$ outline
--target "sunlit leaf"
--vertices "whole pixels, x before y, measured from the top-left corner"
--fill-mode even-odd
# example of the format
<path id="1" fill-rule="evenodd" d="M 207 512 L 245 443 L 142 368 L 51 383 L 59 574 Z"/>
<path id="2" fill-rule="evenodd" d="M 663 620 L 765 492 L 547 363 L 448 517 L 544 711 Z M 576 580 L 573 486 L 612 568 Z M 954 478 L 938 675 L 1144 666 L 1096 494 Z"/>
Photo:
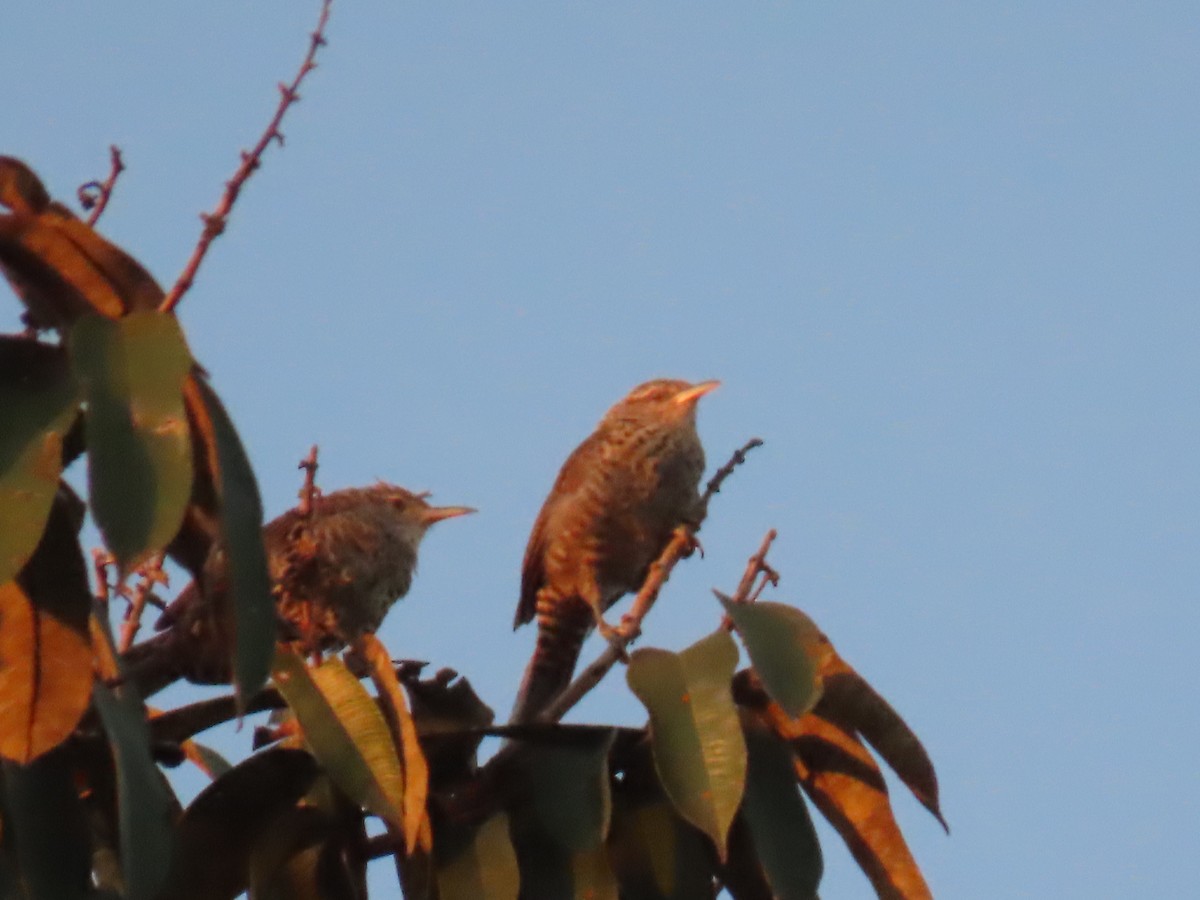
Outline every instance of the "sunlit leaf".
<path id="1" fill-rule="evenodd" d="M 825 678 L 826 692 L 821 704 L 822 715 L 847 730 L 858 732 L 891 767 L 919 801 L 935 816 L 945 829 L 949 830 L 939 806 L 937 778 L 933 765 L 921 742 L 890 704 L 831 648 L 832 655 Z"/>
<path id="2" fill-rule="evenodd" d="M 710 836 L 720 857 L 724 859 L 726 835 L 742 797 L 746 768 L 746 749 L 730 691 L 730 682 L 738 657 L 736 645 L 727 632 L 720 630 L 677 654 L 659 649 L 645 648 L 634 653 L 627 671 L 628 684 L 650 713 L 650 727 L 655 765 L 666 792 L 683 817 Z"/>
<path id="3" fill-rule="evenodd" d="M 296 715 L 309 745 L 329 776 L 348 797 L 383 820 L 398 834 L 403 834 L 403 772 L 388 726 L 375 701 L 339 658 L 330 659 L 310 670 L 297 655 L 286 650 L 277 654 L 273 675 L 276 686 Z"/>
<path id="4" fill-rule="evenodd" d="M 27 762 L 61 743 L 73 730 L 88 705 L 92 682 L 90 646 L 86 638 L 54 617 L 39 610 L 15 581 L 0 587 L 0 698 L 0 756 L 20 762 Z"/>
<path id="5" fill-rule="evenodd" d="M 800 720 L 799 736 L 792 743 L 799 758 L 796 765 L 801 784 L 813 802 L 839 833 L 880 896 L 897 900 L 927 900 L 932 896 L 895 820 L 881 772 L 868 751 L 850 734 L 821 717 L 818 710 Z"/>
<path id="6" fill-rule="evenodd" d="M 99 235 L 90 225 L 77 219 L 67 207 L 49 201 L 39 182 L 40 196 L 20 195 L 14 182 L 0 171 L 0 189 L 14 214 L 0 216 L 0 266 L 40 327 L 69 328 L 78 318 L 95 313 L 112 318 L 131 312 L 156 310 L 164 296 L 157 282 L 132 256 Z"/>
<path id="7" fill-rule="evenodd" d="M 65 740 L 73 731 L 88 706 L 93 678 L 87 623 L 91 603 L 84 561 L 77 540 L 79 499 L 66 486 L 56 494 L 44 535 L 17 580 L 0 586 L 0 756 L 25 764 Z"/>
<path id="8" fill-rule="evenodd" d="M 12 580 L 33 551 L 42 534 L 58 484 L 62 458 L 62 439 L 72 422 L 78 407 L 77 391 L 63 349 L 29 340 L 0 336 L 0 584 Z"/>
<path id="9" fill-rule="evenodd" d="M 224 407 L 200 373 L 192 372 L 185 381 L 183 391 L 193 425 L 199 433 L 195 436 L 205 447 L 210 472 L 197 473 L 197 477 L 211 478 L 218 501 L 219 528 L 229 576 L 229 594 L 233 600 L 234 638 L 234 683 L 237 696 L 243 707 L 264 683 L 270 671 L 276 636 L 275 610 L 262 535 L 263 512 L 257 482 L 239 437 Z"/>
<path id="10" fill-rule="evenodd" d="M 8 156 L 0 156 L 0 205 L 7 207 L 15 214 L 35 214 L 44 210 L 50 203 L 50 196 L 37 175 L 21 160 Z"/>
<path id="11" fill-rule="evenodd" d="M 175 317 L 152 312 L 135 314 L 117 321 L 91 315 L 79 321 L 71 333 L 70 345 L 73 367 L 82 384 L 87 403 L 86 421 L 91 508 L 108 545 L 126 571 L 164 547 L 179 528 L 190 493 L 192 478 L 192 456 L 181 390 L 193 362 Z"/>
<path id="12" fill-rule="evenodd" d="M 823 869 L 822 857 L 818 838 L 797 786 L 792 753 L 787 744 L 750 715 L 743 716 L 749 761 L 745 796 L 741 811 L 753 839 L 753 845 L 775 897 L 781 900 L 814 900 Z"/>
<path id="13" fill-rule="evenodd" d="M 435 852 L 436 876 L 440 900 L 516 900 L 521 883 L 514 849 L 509 836 L 508 817 L 500 812 L 473 829 L 457 828 L 448 825 L 436 831 Z"/>
<path id="14" fill-rule="evenodd" d="M 24 891 L 11 884 L 4 897 L 54 898 L 58 900 L 73 900 L 90 896 L 91 844 L 84 814 L 70 767 L 61 753 L 50 753 L 27 765 L 4 762 L 2 774 L 3 832 L 5 849 L 15 850 L 15 862 Z"/>
<path id="15" fill-rule="evenodd" d="M 280 815 L 293 807 L 308 790 L 319 773 L 316 761 L 306 751 L 275 748 L 252 756 L 220 777 L 199 794 L 186 811 L 178 827 L 178 840 L 168 882 L 162 894 L 175 900 L 231 900 L 247 888 L 249 879 L 251 855 L 258 841 L 270 832 Z"/>
<path id="16" fill-rule="evenodd" d="M 407 852 L 411 854 L 416 849 L 422 830 L 428 833 L 426 808 L 429 786 L 429 769 L 419 743 L 416 728 L 404 694 L 385 646 L 374 634 L 366 633 L 359 638 L 356 647 L 371 666 L 371 675 L 388 718 L 396 745 L 401 748 L 403 775 L 403 833 Z"/>
<path id="17" fill-rule="evenodd" d="M 795 607 L 773 602 L 735 603 L 719 592 L 715 592 L 735 626 L 768 693 L 792 716 L 798 716 L 812 708 L 820 697 L 821 685 L 818 673 L 823 654 L 831 649 L 820 631 L 808 616 Z"/>
<path id="18" fill-rule="evenodd" d="M 95 313 L 114 318 L 129 312 L 156 310 L 164 296 L 157 282 L 132 256 L 105 239 L 63 205 L 53 202 L 36 174 L 20 160 L 0 156 L 0 204 L 10 209 L 10 215 L 0 215 L 0 267 L 30 311 L 31 321 L 39 327 L 68 328 L 79 317 Z"/>

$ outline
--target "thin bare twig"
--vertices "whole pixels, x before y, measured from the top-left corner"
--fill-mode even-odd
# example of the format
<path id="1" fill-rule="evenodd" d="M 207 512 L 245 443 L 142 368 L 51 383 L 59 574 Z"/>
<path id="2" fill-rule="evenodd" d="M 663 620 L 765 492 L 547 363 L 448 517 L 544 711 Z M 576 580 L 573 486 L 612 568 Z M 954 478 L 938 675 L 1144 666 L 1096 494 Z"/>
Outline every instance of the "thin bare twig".
<path id="1" fill-rule="evenodd" d="M 113 193 L 116 182 L 119 176 L 125 169 L 120 149 L 115 145 L 110 145 L 110 173 L 104 182 L 90 181 L 77 188 L 77 197 L 82 208 L 91 212 L 87 220 L 88 226 L 94 226 L 103 213 Z"/>
<path id="2" fill-rule="evenodd" d="M 107 611 L 111 594 L 108 576 L 108 567 L 114 563 L 112 556 L 107 552 L 97 547 L 92 549 L 92 558 L 93 570 L 96 581 L 96 587 L 95 600 Z"/>
<path id="3" fill-rule="evenodd" d="M 175 308 L 191 285 L 212 241 L 225 230 L 227 220 L 245 182 L 260 165 L 263 154 L 272 141 L 284 145 L 284 137 L 279 127 L 288 109 L 300 99 L 298 90 L 305 77 L 316 67 L 315 59 L 318 49 L 326 43 L 324 34 L 333 0 L 323 0 L 321 11 L 316 28 L 311 34 L 309 49 L 296 75 L 290 85 L 279 84 L 281 98 L 274 115 L 255 146 L 250 152 L 242 152 L 241 163 L 234 175 L 227 183 L 220 201 L 212 213 L 202 214 L 203 230 L 191 257 L 175 284 L 160 305 L 161 312 L 170 312 Z"/>
<path id="4" fill-rule="evenodd" d="M 316 488 L 315 481 L 316 472 L 319 467 L 318 460 L 318 445 L 313 444 L 305 458 L 300 461 L 298 468 L 305 469 L 305 478 L 304 483 L 298 495 L 299 499 L 298 512 L 305 517 L 309 517 L 313 510 L 315 501 L 319 495 L 319 489 Z"/>
<path id="5" fill-rule="evenodd" d="M 139 582 L 132 592 L 129 605 L 121 627 L 118 645 L 118 653 L 125 654 L 133 644 L 140 626 L 140 620 L 148 603 L 152 601 L 154 586 L 158 584 L 168 585 L 169 580 L 162 568 L 164 558 L 162 554 L 157 554 L 138 569 Z"/>
<path id="6" fill-rule="evenodd" d="M 719 469 L 709 481 L 701 498 L 703 513 L 701 517 L 701 521 L 706 514 L 708 504 L 713 496 L 719 492 L 724 481 L 731 475 L 735 468 L 745 462 L 747 452 L 763 445 L 763 441 L 756 437 L 751 439 L 743 446 L 734 452 L 729 461 Z"/>
<path id="7" fill-rule="evenodd" d="M 689 555 L 697 545 L 696 534 L 707 514 L 708 503 L 736 467 L 744 462 L 747 451 L 762 445 L 761 439 L 755 437 L 735 452 L 728 462 L 717 471 L 708 483 L 702 496 L 701 512 L 696 522 L 683 524 L 677 527 L 669 543 L 651 566 L 628 614 L 623 617 L 616 637 L 595 660 L 584 669 L 538 716 L 539 721 L 557 722 L 584 696 L 599 683 L 617 662 L 625 658 L 627 648 L 640 633 L 641 623 L 649 612 L 676 564 Z"/>
<path id="8" fill-rule="evenodd" d="M 742 603 L 755 602 L 768 582 L 777 587 L 780 578 L 779 573 L 766 563 L 766 556 L 778 533 L 772 528 L 767 533 L 757 551 L 750 557 L 745 571 L 732 598 L 733 602 Z M 755 590 L 755 583 L 761 574 L 762 578 Z"/>

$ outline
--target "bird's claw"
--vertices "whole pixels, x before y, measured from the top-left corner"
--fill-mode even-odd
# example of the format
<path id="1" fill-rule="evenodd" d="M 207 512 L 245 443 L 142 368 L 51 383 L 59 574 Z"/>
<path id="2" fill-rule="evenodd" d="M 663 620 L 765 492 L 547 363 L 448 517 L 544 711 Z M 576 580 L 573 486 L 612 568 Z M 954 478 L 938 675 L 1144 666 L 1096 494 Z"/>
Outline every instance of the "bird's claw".
<path id="1" fill-rule="evenodd" d="M 603 638 L 614 648 L 622 662 L 628 663 L 629 657 L 626 648 L 639 634 L 640 630 L 631 616 L 624 615 L 619 626 L 614 627 L 602 619 L 598 620 L 597 628 Z"/>

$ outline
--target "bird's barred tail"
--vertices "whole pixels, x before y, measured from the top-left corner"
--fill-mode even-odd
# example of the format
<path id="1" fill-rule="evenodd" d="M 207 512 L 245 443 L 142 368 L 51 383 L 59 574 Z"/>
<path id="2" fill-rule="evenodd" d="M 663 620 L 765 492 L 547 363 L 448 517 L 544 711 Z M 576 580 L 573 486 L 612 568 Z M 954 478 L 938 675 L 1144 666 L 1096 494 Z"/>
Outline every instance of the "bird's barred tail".
<path id="1" fill-rule="evenodd" d="M 537 600 L 538 637 L 536 647 L 524 675 L 510 721 L 515 724 L 531 722 L 569 685 L 585 639 L 595 623 L 595 615 L 587 602 L 577 597 L 563 598 L 542 593 Z"/>

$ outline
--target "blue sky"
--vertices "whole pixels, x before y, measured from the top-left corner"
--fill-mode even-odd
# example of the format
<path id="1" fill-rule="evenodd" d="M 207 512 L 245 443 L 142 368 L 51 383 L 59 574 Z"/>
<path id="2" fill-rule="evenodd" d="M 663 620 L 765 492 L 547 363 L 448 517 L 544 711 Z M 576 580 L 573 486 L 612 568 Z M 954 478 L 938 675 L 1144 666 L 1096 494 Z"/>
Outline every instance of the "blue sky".
<path id="1" fill-rule="evenodd" d="M 776 597 L 801 604 L 920 734 L 938 766 L 950 838 L 896 786 L 896 812 L 937 897 L 1188 897 L 1200 824 L 1194 646 L 1200 627 L 1199 345 L 1200 10 L 1188 3 L 928 4 L 916 10 L 875 4 L 340 4 L 320 64 L 285 123 L 286 148 L 272 148 L 179 311 L 191 344 L 241 427 L 273 516 L 294 502 L 299 457 L 319 442 L 326 489 L 385 478 L 482 511 L 431 533 L 416 586 L 380 632 L 394 653 L 460 669 L 499 712 L 508 710 L 533 632 L 510 633 L 525 536 L 561 462 L 612 402 L 647 377 L 720 378 L 725 386 L 701 402 L 700 428 L 714 466 L 753 434 L 767 441 L 715 501 L 703 533 L 707 555 L 680 568 L 645 629 L 644 643 L 678 648 L 710 631 L 720 616 L 708 588 L 731 588 L 768 527 L 780 531 L 771 559 L 784 576 Z M 0 151 L 26 159 L 60 199 L 107 170 L 107 145 L 119 144 L 129 167 L 100 226 L 170 285 L 243 149 L 254 142 L 303 52 L 318 4 L 262 1 L 143 6 L 9 2 L 0 29 L 0 69 L 8 86 Z M 575 720 L 641 723 L 640 709 L 617 676 L 574 714 Z M 825 830 L 826 898 L 867 896 L 867 885 L 833 835 Z M 248 732 L 217 741 L 234 756 L 247 745 Z"/>

